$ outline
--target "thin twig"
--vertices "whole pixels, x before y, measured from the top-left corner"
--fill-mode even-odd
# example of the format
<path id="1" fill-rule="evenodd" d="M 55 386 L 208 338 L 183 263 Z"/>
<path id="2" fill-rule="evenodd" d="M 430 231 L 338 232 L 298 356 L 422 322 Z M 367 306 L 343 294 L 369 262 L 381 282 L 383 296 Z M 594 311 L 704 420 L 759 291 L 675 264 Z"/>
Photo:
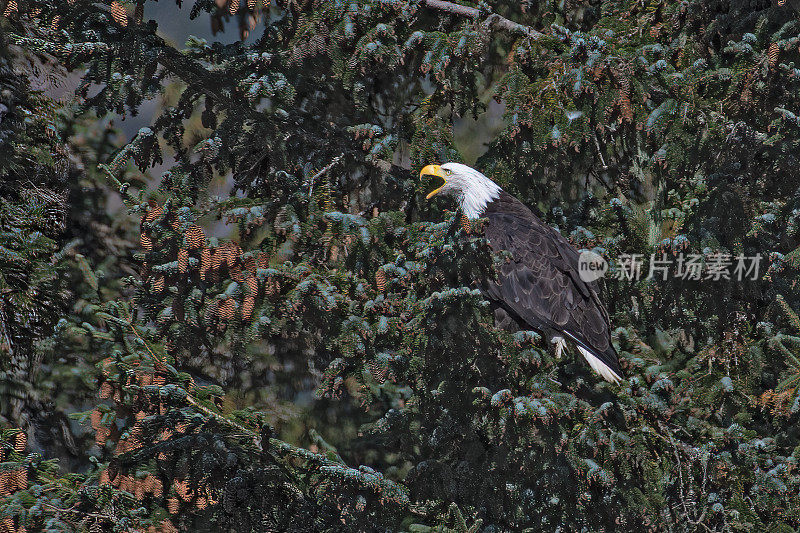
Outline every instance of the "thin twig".
<path id="1" fill-rule="evenodd" d="M 517 23 L 498 14 L 494 13 L 488 15 L 484 22 L 487 27 L 495 27 L 513 33 L 518 33 L 523 34 L 534 39 L 538 39 L 544 36 L 544 34 L 527 26 Z M 423 0 L 426 7 L 473 19 L 477 19 L 482 15 L 479 9 L 443 0 Z"/>

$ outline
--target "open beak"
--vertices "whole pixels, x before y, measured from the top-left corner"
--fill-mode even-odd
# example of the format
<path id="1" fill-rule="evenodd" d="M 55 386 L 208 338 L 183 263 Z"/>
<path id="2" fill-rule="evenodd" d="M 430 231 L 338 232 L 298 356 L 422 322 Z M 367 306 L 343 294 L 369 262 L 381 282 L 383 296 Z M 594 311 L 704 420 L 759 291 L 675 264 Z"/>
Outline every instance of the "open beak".
<path id="1" fill-rule="evenodd" d="M 443 170 L 440 165 L 427 165 L 421 170 L 420 174 L 420 178 L 426 175 L 430 175 L 435 176 L 441 178 L 443 182 L 441 186 L 430 192 L 426 197 L 428 200 L 441 191 L 442 188 L 446 185 L 446 181 L 445 174 Z"/>

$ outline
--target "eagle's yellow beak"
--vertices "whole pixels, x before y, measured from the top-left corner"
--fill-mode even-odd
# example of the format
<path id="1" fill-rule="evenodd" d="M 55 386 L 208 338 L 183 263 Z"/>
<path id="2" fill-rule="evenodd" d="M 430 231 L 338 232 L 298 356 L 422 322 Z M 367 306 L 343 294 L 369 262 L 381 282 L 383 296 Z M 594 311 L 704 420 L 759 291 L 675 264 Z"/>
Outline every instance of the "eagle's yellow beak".
<path id="1" fill-rule="evenodd" d="M 430 175 L 439 177 L 443 180 L 443 184 L 439 187 L 429 193 L 426 197 L 426 199 L 430 199 L 440 191 L 446 185 L 446 181 L 445 174 L 443 170 L 440 165 L 427 165 L 421 170 L 420 174 L 420 178 L 426 175 Z"/>

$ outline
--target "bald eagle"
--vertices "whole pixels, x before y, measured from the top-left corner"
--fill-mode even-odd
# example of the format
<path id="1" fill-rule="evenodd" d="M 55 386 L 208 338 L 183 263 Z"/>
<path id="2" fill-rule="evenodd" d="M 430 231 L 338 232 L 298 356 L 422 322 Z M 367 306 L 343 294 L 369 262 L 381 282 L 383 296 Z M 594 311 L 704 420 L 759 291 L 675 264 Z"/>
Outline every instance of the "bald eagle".
<path id="1" fill-rule="evenodd" d="M 484 233 L 491 247 L 496 251 L 505 250 L 511 254 L 511 260 L 500 267 L 497 281 L 485 283 L 481 288 L 497 311 L 504 313 L 524 329 L 540 331 L 554 346 L 558 358 L 566 345 L 566 338 L 575 344 L 592 369 L 609 382 L 618 383 L 622 376 L 616 351 L 611 341 L 609 316 L 599 297 L 596 281 L 585 282 L 579 274 L 579 253 L 558 231 L 543 222 L 526 206 L 479 171 L 462 164 L 450 162 L 442 165 L 428 165 L 422 169 L 420 176 L 430 175 L 443 179 L 443 184 L 428 194 L 428 199 L 438 194 L 455 196 L 464 215 L 469 219 L 485 218 Z"/>

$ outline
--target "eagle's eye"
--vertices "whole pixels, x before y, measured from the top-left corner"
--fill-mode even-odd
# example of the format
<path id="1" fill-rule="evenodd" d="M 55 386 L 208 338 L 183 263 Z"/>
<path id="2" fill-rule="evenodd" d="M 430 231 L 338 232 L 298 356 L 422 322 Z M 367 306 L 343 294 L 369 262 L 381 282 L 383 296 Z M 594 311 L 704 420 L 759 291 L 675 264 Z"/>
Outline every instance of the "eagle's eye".
<path id="1" fill-rule="evenodd" d="M 452 174 L 452 171 L 448 169 L 445 169 L 446 176 L 447 174 L 448 176 Z"/>

